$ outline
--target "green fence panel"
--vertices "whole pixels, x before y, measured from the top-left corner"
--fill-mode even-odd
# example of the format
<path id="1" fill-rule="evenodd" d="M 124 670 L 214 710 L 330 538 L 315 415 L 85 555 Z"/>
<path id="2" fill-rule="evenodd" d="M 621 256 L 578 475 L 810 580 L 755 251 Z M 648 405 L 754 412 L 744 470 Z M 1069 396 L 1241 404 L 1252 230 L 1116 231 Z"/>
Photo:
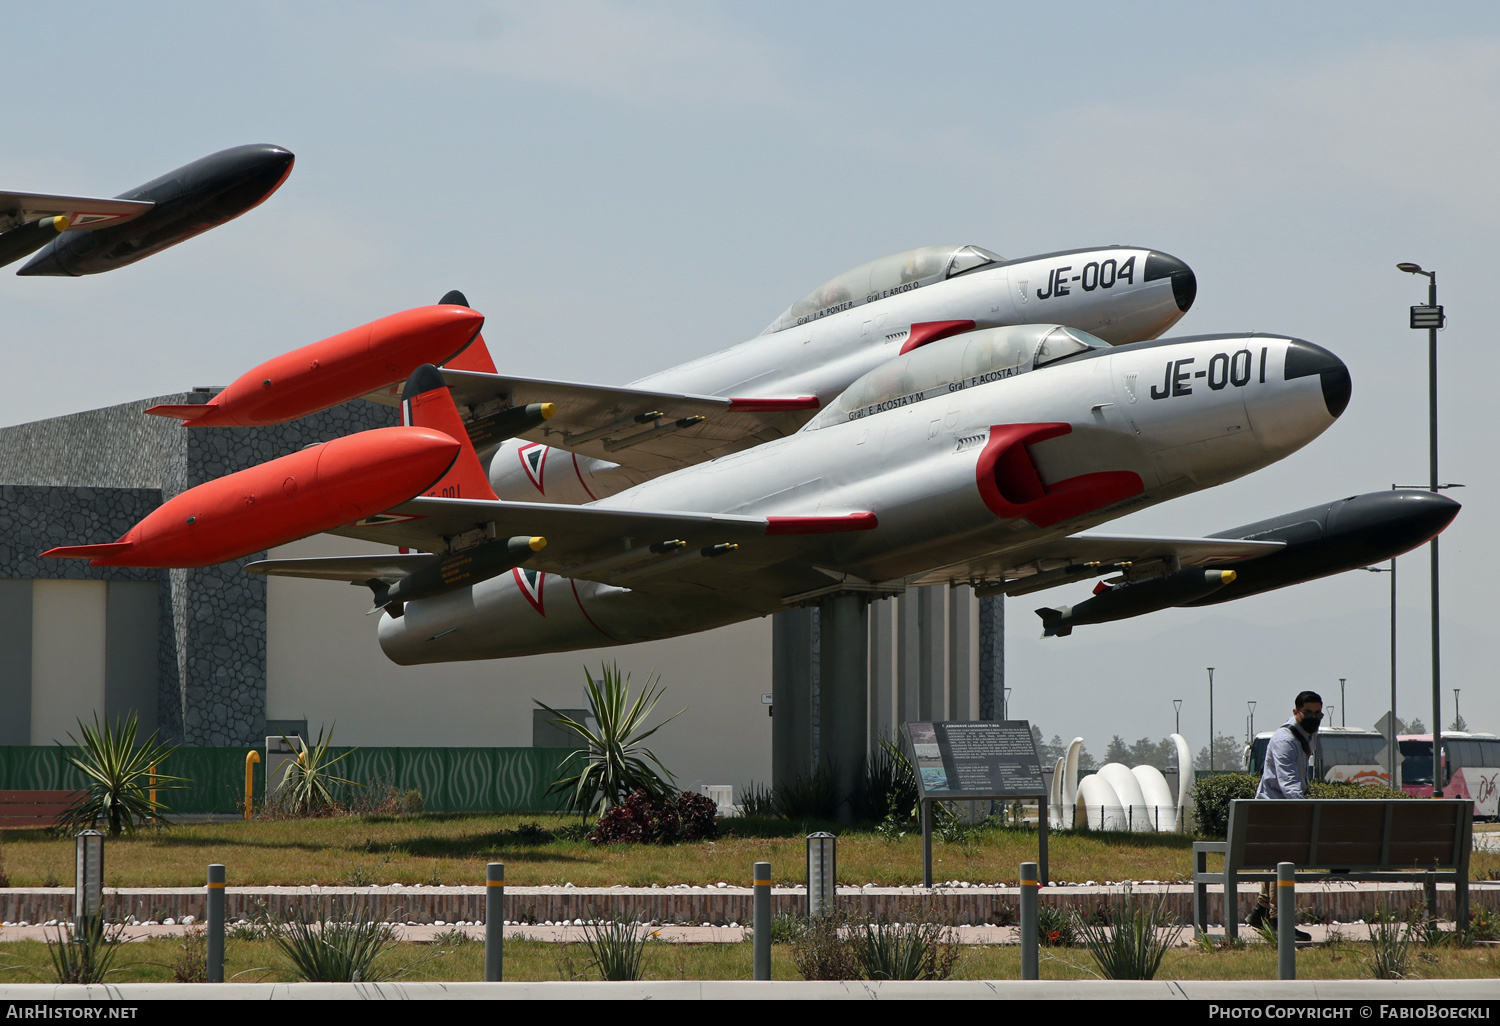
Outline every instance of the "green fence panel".
<path id="1" fill-rule="evenodd" d="M 331 768 L 331 774 L 370 787 L 392 786 L 421 792 L 425 810 L 435 812 L 553 811 L 561 807 L 561 798 L 545 794 L 572 750 L 564 748 L 329 747 L 329 757 L 349 754 Z M 188 778 L 181 789 L 161 787 L 157 797 L 172 813 L 232 815 L 243 811 L 244 768 L 248 747 L 180 747 L 157 766 L 161 774 Z M 84 774 L 67 764 L 56 746 L 0 746 L 0 789 L 32 790 L 75 789 L 85 786 Z M 265 784 L 264 764 L 256 764 L 254 789 L 257 801 L 263 797 Z M 340 796 L 346 800 L 354 796 L 350 788 L 339 788 Z"/>

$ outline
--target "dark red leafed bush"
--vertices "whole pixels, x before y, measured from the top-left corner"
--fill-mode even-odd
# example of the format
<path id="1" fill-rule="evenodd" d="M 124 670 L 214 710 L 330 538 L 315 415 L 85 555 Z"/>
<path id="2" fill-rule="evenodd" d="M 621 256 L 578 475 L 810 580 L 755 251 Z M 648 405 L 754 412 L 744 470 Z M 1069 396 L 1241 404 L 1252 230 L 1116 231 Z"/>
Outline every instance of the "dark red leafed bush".
<path id="1" fill-rule="evenodd" d="M 652 797 L 645 790 L 637 790 L 622 804 L 614 807 L 603 815 L 588 839 L 596 844 L 633 843 L 667 844 L 716 838 L 717 834 L 717 807 L 715 802 L 706 796 L 683 792 L 675 796 Z"/>

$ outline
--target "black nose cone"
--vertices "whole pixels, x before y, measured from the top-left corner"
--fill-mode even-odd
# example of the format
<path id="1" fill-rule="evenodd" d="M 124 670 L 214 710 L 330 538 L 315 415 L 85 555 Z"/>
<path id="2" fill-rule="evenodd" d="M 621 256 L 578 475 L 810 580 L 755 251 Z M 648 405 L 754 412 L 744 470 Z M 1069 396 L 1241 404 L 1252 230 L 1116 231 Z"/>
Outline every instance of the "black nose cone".
<path id="1" fill-rule="evenodd" d="M 1355 496 L 1332 505 L 1328 524 L 1330 536 L 1358 536 L 1373 547 L 1368 555 L 1373 560 L 1388 558 L 1427 542 L 1450 524 L 1462 507 L 1459 503 L 1444 495 L 1418 489 L 1400 489 Z"/>
<path id="2" fill-rule="evenodd" d="M 1352 393 L 1352 383 L 1346 364 L 1327 349 L 1307 341 L 1294 339 L 1290 342 L 1285 360 L 1284 376 L 1286 380 L 1317 374 L 1320 378 L 1326 406 L 1330 415 L 1336 419 L 1346 409 Z"/>
<path id="3" fill-rule="evenodd" d="M 1180 311 L 1187 312 L 1194 302 L 1196 295 L 1196 278 L 1193 272 L 1184 262 L 1168 254 L 1153 251 L 1148 255 L 1145 265 L 1144 280 L 1149 281 L 1170 276 L 1175 301 Z"/>

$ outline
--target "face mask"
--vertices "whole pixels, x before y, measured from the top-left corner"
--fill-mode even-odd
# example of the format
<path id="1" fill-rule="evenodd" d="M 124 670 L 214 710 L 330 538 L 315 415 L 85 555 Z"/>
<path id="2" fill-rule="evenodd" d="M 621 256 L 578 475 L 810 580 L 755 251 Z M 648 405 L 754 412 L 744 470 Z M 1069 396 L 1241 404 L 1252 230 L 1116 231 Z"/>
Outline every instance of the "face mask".
<path id="1" fill-rule="evenodd" d="M 1319 714 L 1305 714 L 1301 720 L 1300 724 L 1303 730 L 1310 734 L 1314 734 L 1318 732 L 1323 716 L 1320 712 Z"/>

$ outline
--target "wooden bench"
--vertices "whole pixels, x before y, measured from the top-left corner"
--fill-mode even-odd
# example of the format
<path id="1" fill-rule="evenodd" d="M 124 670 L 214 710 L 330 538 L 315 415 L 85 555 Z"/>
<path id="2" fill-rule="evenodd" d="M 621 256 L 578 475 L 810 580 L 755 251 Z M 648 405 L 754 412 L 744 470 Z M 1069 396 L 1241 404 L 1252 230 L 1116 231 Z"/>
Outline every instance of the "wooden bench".
<path id="1" fill-rule="evenodd" d="M 0 829 L 13 828 L 47 828 L 54 825 L 59 815 L 66 811 L 85 792 L 70 790 L 0 790 Z"/>
<path id="2" fill-rule="evenodd" d="M 1193 920 L 1197 931 L 1207 931 L 1207 886 L 1214 883 L 1224 886 L 1224 920 L 1229 937 L 1238 937 L 1239 907 L 1237 884 L 1244 880 L 1274 882 L 1278 862 L 1294 863 L 1297 881 L 1352 880 L 1421 882 L 1426 886 L 1430 910 L 1435 914 L 1436 882 L 1449 880 L 1455 884 L 1455 909 L 1460 930 L 1468 923 L 1468 884 L 1473 818 L 1473 801 L 1450 799 L 1387 799 L 1353 800 L 1313 799 L 1305 800 L 1236 800 L 1231 803 L 1226 841 L 1193 843 Z M 1223 872 L 1208 872 L 1207 855 L 1217 853 L 1224 855 Z"/>

